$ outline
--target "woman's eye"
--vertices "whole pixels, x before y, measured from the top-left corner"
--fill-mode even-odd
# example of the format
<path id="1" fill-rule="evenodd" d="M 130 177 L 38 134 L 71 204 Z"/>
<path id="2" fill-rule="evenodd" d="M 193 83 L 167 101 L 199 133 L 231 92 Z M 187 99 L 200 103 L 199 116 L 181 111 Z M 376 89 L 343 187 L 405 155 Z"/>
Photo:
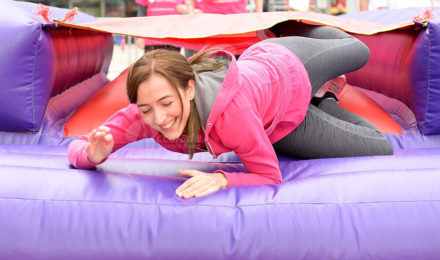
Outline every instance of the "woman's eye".
<path id="1" fill-rule="evenodd" d="M 174 102 L 168 102 L 170 103 L 165 103 L 164 106 L 169 106 Z"/>
<path id="2" fill-rule="evenodd" d="M 146 114 L 150 112 L 152 110 L 151 109 L 147 110 L 141 111 L 142 114 Z"/>

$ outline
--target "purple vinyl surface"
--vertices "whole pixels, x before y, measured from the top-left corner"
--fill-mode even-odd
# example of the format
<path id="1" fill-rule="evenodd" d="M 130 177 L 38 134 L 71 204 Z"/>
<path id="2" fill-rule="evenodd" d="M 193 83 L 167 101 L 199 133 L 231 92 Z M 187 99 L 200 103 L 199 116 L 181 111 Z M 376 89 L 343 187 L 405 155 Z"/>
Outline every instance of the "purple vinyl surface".
<path id="1" fill-rule="evenodd" d="M 0 31 L 0 36 L 13 38 L 0 48 L 3 60 L 0 64 L 0 126 L 6 126 L 0 134 L 0 259 L 440 259 L 440 193 L 439 76 L 438 24 L 434 22 L 418 32 L 391 32 L 384 34 L 380 45 L 369 45 L 372 52 L 371 65 L 362 73 L 350 77 L 364 87 L 402 101 L 415 113 L 420 131 L 409 131 L 404 135 L 387 135 L 395 150 L 395 155 L 306 160 L 278 157 L 284 181 L 279 185 L 232 187 L 202 198 L 183 199 L 175 196 L 174 191 L 185 179 L 177 175 L 177 169 L 189 168 L 210 172 L 216 170 L 243 171 L 243 165 L 234 153 L 223 154 L 216 161 L 207 153 L 197 153 L 191 161 L 188 156 L 164 150 L 151 140 L 142 140 L 118 150 L 103 164 L 91 170 L 74 169 L 66 158 L 67 145 L 73 138 L 61 138 L 63 124 L 72 112 L 106 81 L 105 77 L 89 75 L 78 70 L 88 66 L 69 66 L 59 61 L 56 67 L 48 35 L 42 32 L 42 20 L 30 13 L 36 5 L 2 0 L 0 11 L 3 17 L 25 21 L 32 34 L 17 34 L 18 27 L 11 25 Z M 86 49 L 74 48 L 79 56 L 85 51 L 84 60 L 75 58 L 75 65 L 94 58 L 94 44 L 90 43 Z M 30 80 L 31 72 L 27 62 L 39 64 L 43 76 Z M 99 73 L 105 70 L 107 58 L 103 50 L 96 61 Z M 30 111 L 46 112 L 41 128 Z M 69 68 L 70 78 L 60 78 L 60 67 Z M 43 56 L 32 56 L 36 45 L 48 47 L 37 51 Z M 63 38 L 58 40 L 60 50 L 70 42 Z M 42 92 L 31 96 L 29 85 Z M 63 92 L 47 105 L 50 96 Z M 15 88 L 5 88 L 16 82 L 23 84 Z M 59 82 L 52 88 L 40 87 L 55 82 Z M 54 15 L 64 15 L 66 10 L 57 10 Z M 21 133 L 37 129 L 39 133 Z M 375 55 L 383 50 L 388 55 Z M 84 42 L 93 36 L 86 34 Z M 369 13 L 358 13 L 364 17 Z"/>
<path id="2" fill-rule="evenodd" d="M 53 96 L 89 77 L 108 69 L 112 52 L 113 44 L 112 35 L 71 30 L 67 32 L 57 29 L 54 23 L 47 24 L 41 16 L 34 14 L 38 5 L 30 3 L 2 0 L 0 4 L 0 37 L 3 41 L 0 50 L 1 61 L 0 66 L 0 131 L 39 132 L 49 99 Z M 50 7 L 51 18 L 62 18 L 70 10 Z M 72 21 L 76 23 L 96 20 L 96 18 L 81 12 Z"/>
<path id="3" fill-rule="evenodd" d="M 398 30 L 376 34 L 371 36 L 355 35 L 369 47 L 371 52 L 371 57 L 366 66 L 354 73 L 350 73 L 347 77 L 348 81 L 356 85 L 369 89 L 375 90 L 402 101 L 412 109 L 416 116 L 420 130 L 425 135 L 436 135 L 440 134 L 440 110 L 440 71 L 436 68 L 440 68 L 440 8 L 434 8 L 433 13 L 435 19 L 420 25 L 419 29 L 414 31 L 404 30 Z M 408 8 L 395 10 L 381 10 L 348 14 L 343 17 L 382 23 L 389 23 L 410 20 L 424 8 Z M 365 77 L 365 75 L 380 75 L 380 77 Z"/>
<path id="4" fill-rule="evenodd" d="M 199 199 L 180 199 L 173 192 L 184 180 L 176 175 L 176 169 L 189 167 L 204 170 L 222 169 L 227 170 L 243 168 L 239 162 L 215 163 L 203 155 L 196 161 L 187 161 L 180 155 L 158 148 L 145 148 L 141 152 L 152 154 L 156 159 L 124 158 L 111 158 L 96 170 L 79 170 L 71 168 L 66 158 L 66 147 L 13 145 L 0 145 L 0 256 L 4 259 L 52 259 L 56 258 L 69 259 L 248 259 L 361 259 L 368 258 L 407 259 L 439 259 L 440 232 L 438 228 L 440 216 L 440 149 L 400 150 L 393 156 L 381 156 L 338 159 L 298 160 L 279 158 L 284 180 L 281 185 L 250 186 L 229 188 Z"/>

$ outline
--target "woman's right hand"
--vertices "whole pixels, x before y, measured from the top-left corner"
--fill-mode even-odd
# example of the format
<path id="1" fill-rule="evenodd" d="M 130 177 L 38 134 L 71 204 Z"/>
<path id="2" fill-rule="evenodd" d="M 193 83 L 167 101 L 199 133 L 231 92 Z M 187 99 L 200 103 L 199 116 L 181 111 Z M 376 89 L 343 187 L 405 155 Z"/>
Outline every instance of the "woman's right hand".
<path id="1" fill-rule="evenodd" d="M 88 139 L 88 143 L 86 147 L 86 151 L 88 160 L 92 163 L 97 164 L 101 162 L 110 155 L 114 145 L 113 135 L 109 134 L 110 128 L 105 126 L 101 126 L 98 128 L 93 130 Z"/>
<path id="2" fill-rule="evenodd" d="M 140 49 L 144 50 L 145 46 L 145 40 L 142 38 L 137 38 L 136 41 L 136 46 Z"/>

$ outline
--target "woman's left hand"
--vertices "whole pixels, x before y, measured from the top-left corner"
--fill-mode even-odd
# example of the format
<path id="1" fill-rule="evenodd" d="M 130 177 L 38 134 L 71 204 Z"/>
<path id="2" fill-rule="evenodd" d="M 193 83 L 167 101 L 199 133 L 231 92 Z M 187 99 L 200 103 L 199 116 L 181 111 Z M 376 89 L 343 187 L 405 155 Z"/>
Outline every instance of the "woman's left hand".
<path id="1" fill-rule="evenodd" d="M 178 170 L 179 175 L 189 176 L 191 177 L 182 184 L 176 191 L 177 196 L 187 199 L 193 197 L 200 197 L 208 195 L 217 191 L 223 188 L 227 187 L 227 180 L 223 173 L 207 173 L 195 170 Z"/>

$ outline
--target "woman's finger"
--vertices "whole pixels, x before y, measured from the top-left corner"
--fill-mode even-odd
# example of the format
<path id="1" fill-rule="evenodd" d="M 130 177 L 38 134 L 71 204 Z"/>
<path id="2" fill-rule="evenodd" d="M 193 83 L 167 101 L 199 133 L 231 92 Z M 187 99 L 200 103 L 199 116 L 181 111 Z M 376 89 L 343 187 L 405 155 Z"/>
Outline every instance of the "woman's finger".
<path id="1" fill-rule="evenodd" d="M 202 197 L 213 193 L 218 191 L 219 189 L 216 187 L 211 186 L 209 187 L 205 190 L 201 191 L 194 196 L 196 197 Z"/>
<path id="2" fill-rule="evenodd" d="M 187 180 L 180 186 L 176 190 L 176 194 L 180 193 L 185 189 L 194 183 L 198 179 L 192 179 L 196 176 L 201 174 L 202 172 L 194 170 L 178 170 L 179 175 L 188 176 L 192 177 Z"/>
<path id="3" fill-rule="evenodd" d="M 191 196 L 191 194 L 197 193 L 201 188 L 207 185 L 210 185 L 210 181 L 208 179 L 204 178 L 200 178 L 195 181 L 189 186 L 179 192 L 185 197 L 187 196 Z"/>
<path id="4" fill-rule="evenodd" d="M 201 174 L 202 172 L 195 170 L 178 170 L 178 172 L 180 175 L 193 177 L 194 176 Z"/>
<path id="5" fill-rule="evenodd" d="M 183 197 L 186 199 L 193 197 L 200 197 L 200 193 L 201 194 L 209 190 L 213 189 L 213 188 L 212 184 L 206 183 L 203 184 L 196 188 L 198 189 L 191 190 L 190 192 L 184 193 Z"/>
<path id="6" fill-rule="evenodd" d="M 102 132 L 105 132 L 106 133 L 110 131 L 110 128 L 106 126 L 99 126 L 98 130 Z"/>
<path id="7" fill-rule="evenodd" d="M 90 152 L 91 147 L 91 143 L 90 142 L 88 143 L 87 144 L 85 148 L 86 153 L 89 154 Z"/>
<path id="8" fill-rule="evenodd" d="M 104 137 L 105 144 L 107 145 L 111 145 L 113 142 L 113 136 L 110 134 L 106 134 Z"/>
<path id="9" fill-rule="evenodd" d="M 176 194 L 179 196 L 183 196 L 184 191 L 186 190 L 194 184 L 199 181 L 200 177 L 199 176 L 196 176 L 192 177 L 187 180 L 180 186 L 176 189 Z"/>
<path id="10" fill-rule="evenodd" d="M 96 131 L 94 128 L 90 134 L 88 138 L 89 142 L 93 142 L 95 139 Z"/>
<path id="11" fill-rule="evenodd" d="M 101 140 L 99 139 L 103 140 L 102 139 L 106 134 L 103 132 L 98 131 L 95 136 L 97 138 L 95 139 Z"/>

